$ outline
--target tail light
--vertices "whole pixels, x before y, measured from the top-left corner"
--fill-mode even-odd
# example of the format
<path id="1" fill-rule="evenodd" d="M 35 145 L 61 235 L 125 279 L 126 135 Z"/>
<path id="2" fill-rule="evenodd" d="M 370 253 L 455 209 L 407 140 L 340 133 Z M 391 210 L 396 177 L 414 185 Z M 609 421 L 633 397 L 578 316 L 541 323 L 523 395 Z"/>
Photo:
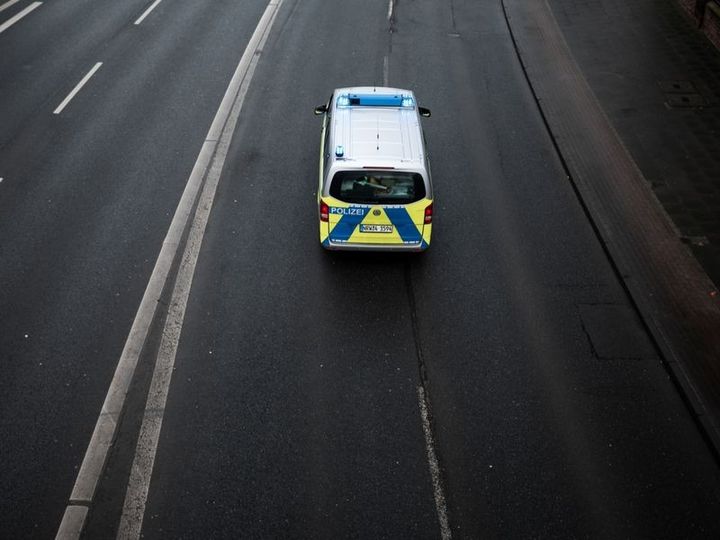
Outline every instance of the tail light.
<path id="1" fill-rule="evenodd" d="M 320 216 L 320 221 L 324 222 L 328 222 L 329 220 L 329 207 L 325 202 L 321 201 L 319 210 Z"/>
<path id="2" fill-rule="evenodd" d="M 427 224 L 433 223 L 432 222 L 433 208 L 433 204 L 431 203 L 425 208 L 424 215 L 424 223 Z"/>

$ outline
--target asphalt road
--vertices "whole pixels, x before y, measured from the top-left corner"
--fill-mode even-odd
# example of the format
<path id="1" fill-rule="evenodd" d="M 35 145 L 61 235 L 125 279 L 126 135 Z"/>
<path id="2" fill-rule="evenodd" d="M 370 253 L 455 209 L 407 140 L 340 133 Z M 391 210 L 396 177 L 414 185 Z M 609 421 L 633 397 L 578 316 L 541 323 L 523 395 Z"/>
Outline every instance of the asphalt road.
<path id="1" fill-rule="evenodd" d="M 441 531 L 418 395 L 426 391 L 450 529 L 455 537 L 717 537 L 720 532 L 720 470 L 608 261 L 560 164 L 517 60 L 499 1 L 394 0 L 391 19 L 386 0 L 284 0 L 258 63 L 233 137 L 198 260 L 177 356 L 143 523 L 144 537 L 291 537 L 436 538 Z M 0 535 L 51 538 L 57 530 L 108 386 L 176 207 L 223 94 L 267 2 L 261 1 L 161 2 L 140 25 L 132 24 L 152 2 L 47 1 L 0 35 L 0 379 Z M 315 199 L 320 121 L 311 112 L 337 86 L 381 84 L 411 88 L 434 115 L 424 122 L 432 163 L 436 196 L 433 245 L 421 256 L 352 255 L 323 252 L 318 244 Z M 86 537 L 115 536 L 151 367 L 145 357 L 87 526 Z M 52 112 L 97 61 L 104 63 L 60 114 Z M 0 12 L 0 24 L 30 4 L 24 0 Z"/>

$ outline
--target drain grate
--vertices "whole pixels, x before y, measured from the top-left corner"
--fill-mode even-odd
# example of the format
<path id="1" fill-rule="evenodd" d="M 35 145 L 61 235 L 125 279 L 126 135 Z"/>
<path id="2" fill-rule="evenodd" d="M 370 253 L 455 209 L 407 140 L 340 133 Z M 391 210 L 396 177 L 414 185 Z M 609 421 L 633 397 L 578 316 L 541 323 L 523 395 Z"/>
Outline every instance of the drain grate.
<path id="1" fill-rule="evenodd" d="M 659 81 L 659 85 L 662 91 L 667 94 L 671 94 L 675 93 L 682 94 L 697 94 L 698 92 L 695 86 L 691 81 L 683 80 L 669 80 L 667 81 Z"/>
<path id="2" fill-rule="evenodd" d="M 666 105 L 670 108 L 699 108 L 704 106 L 706 102 L 700 94 L 668 94 L 666 97 Z"/>
<path id="3" fill-rule="evenodd" d="M 657 82 L 665 96 L 665 105 L 669 108 L 699 108 L 706 105 L 706 101 L 691 81 L 683 80 L 668 80 Z"/>

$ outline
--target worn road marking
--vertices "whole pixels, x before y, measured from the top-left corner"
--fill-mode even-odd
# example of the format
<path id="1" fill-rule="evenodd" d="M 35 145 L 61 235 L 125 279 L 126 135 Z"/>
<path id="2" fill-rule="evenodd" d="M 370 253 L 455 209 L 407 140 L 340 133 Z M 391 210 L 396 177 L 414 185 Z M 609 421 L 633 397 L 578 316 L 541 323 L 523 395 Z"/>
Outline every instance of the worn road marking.
<path id="1" fill-rule="evenodd" d="M 138 25 L 142 23 L 145 18 L 149 15 L 162 0 L 155 0 L 147 9 L 134 23 L 134 25 Z"/>
<path id="2" fill-rule="evenodd" d="M 77 539 L 81 534 L 113 441 L 139 357 L 144 345 L 172 264 L 179 249 L 181 240 L 204 182 L 203 201 L 211 203 L 240 111 L 263 46 L 283 0 L 271 0 L 257 26 L 235 71 L 211 126 L 174 215 L 123 350 L 80 469 L 56 539 Z M 147 492 L 148 485 L 142 483 L 149 482 L 155 450 L 145 448 L 141 459 L 145 459 L 145 468 L 140 470 L 139 463 L 133 463 L 134 476 L 140 473 L 141 483 L 130 482 L 126 496 L 137 502 L 136 493 Z M 144 507 L 144 500 L 141 512 L 137 504 L 129 516 L 137 521 L 126 534 L 121 528 L 118 535 L 123 538 L 131 538 L 134 531 L 139 535 Z M 204 210 L 202 200 L 195 214 L 192 228 L 201 240 L 204 227 L 199 231 L 197 219 L 206 212 L 209 217 L 210 205 Z M 158 356 L 152 384 L 161 378 L 169 357 L 162 359 L 162 349 Z M 191 281 L 195 263 L 190 270 L 186 258 L 192 248 L 189 240 L 182 265 Z M 177 318 L 175 290 L 168 319 Z M 150 434 L 154 431 L 145 425 L 144 433 Z M 184 279 L 179 273 L 176 285 Z M 151 455 L 150 465 L 147 469 L 147 460 Z"/>
<path id="3" fill-rule="evenodd" d="M 387 87 L 389 84 L 389 58 L 387 55 L 384 57 L 383 66 L 383 86 Z"/>
<path id="4" fill-rule="evenodd" d="M 450 540 L 452 536 L 447 513 L 446 499 L 442 485 L 439 463 L 436 454 L 434 441 L 431 429 L 425 393 L 423 386 L 418 386 L 418 397 L 423 429 L 425 437 L 427 455 L 433 488 L 435 502 L 440 526 L 441 536 L 442 540 Z"/>
<path id="5" fill-rule="evenodd" d="M 11 18 L 4 23 L 0 25 L 0 33 L 4 32 L 7 29 L 27 15 L 38 7 L 42 5 L 42 2 L 34 2 L 21 11 Z M 11 3 L 4 4 L 0 10 L 4 9 L 11 6 L 15 2 L 9 2 Z"/>
<path id="6" fill-rule="evenodd" d="M 67 96 L 62 102 L 53 112 L 53 114 L 60 114 L 63 110 L 74 97 L 102 65 L 102 62 L 98 62 L 83 78 L 76 86 Z"/>

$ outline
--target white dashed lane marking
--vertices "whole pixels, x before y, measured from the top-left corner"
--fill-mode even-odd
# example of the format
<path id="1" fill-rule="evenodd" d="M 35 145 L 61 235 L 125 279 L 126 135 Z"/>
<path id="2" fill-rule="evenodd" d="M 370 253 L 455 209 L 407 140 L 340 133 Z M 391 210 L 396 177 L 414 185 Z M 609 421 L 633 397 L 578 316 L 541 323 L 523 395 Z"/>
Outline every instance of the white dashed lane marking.
<path id="1" fill-rule="evenodd" d="M 98 62 L 83 78 L 61 103 L 52 113 L 57 115 L 60 114 L 63 110 L 74 97 L 102 65 L 102 62 Z"/>
<path id="2" fill-rule="evenodd" d="M 441 480 L 441 473 L 430 422 L 427 400 L 423 386 L 418 386 L 418 396 L 422 425 L 424 433 L 426 446 L 426 452 L 430 471 L 434 497 L 437 511 L 440 529 L 440 535 L 442 540 L 451 540 L 452 535 L 448 517 L 446 499 Z"/>
<path id="3" fill-rule="evenodd" d="M 11 0 L 1 5 L 0 6 L 0 12 L 5 11 L 3 10 L 7 9 L 19 1 L 20 0 Z"/>
<path id="4" fill-rule="evenodd" d="M 42 5 L 42 2 L 34 2 L 21 11 L 11 18 L 4 23 L 0 24 L 0 34 L 6 30 L 19 21 L 31 12 L 37 8 Z M 4 9 L 11 6 L 13 2 L 2 5 L 3 10 Z"/>
<path id="5" fill-rule="evenodd" d="M 134 23 L 134 25 L 138 25 L 142 23 L 145 18 L 150 14 L 161 1 L 162 0 L 155 0 L 148 8 Z"/>

